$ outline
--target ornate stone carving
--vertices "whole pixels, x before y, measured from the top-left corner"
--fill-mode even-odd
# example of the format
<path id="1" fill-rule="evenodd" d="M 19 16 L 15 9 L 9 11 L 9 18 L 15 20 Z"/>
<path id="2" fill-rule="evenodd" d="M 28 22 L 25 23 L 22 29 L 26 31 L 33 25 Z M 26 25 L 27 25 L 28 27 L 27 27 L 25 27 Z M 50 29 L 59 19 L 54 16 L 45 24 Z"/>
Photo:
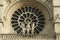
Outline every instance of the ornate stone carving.
<path id="1" fill-rule="evenodd" d="M 56 14 L 54 18 L 54 21 L 57 21 L 59 19 L 60 21 L 60 16 L 59 18 L 60 15 L 58 14 Z"/>

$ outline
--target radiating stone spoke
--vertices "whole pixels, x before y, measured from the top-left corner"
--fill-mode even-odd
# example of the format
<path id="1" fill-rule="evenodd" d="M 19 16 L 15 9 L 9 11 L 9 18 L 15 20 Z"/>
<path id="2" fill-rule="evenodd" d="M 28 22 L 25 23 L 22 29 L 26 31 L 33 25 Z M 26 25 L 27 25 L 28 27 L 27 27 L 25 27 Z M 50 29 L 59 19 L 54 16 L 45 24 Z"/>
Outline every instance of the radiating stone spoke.
<path id="1" fill-rule="evenodd" d="M 25 12 L 25 8 L 22 7 L 21 9 L 24 13 Z"/>
<path id="2" fill-rule="evenodd" d="M 38 24 L 38 26 L 41 26 L 39 27 L 44 28 L 44 25 Z"/>
<path id="3" fill-rule="evenodd" d="M 32 13 L 37 9 L 33 8 L 32 8 Z"/>
<path id="4" fill-rule="evenodd" d="M 29 12 L 31 12 L 32 8 L 33 7 L 29 7 Z"/>
<path id="5" fill-rule="evenodd" d="M 22 30 L 22 28 L 21 28 L 17 31 L 18 35 Z"/>
<path id="6" fill-rule="evenodd" d="M 26 18 L 27 18 L 27 15 L 25 14 L 22 15 Z"/>
<path id="7" fill-rule="evenodd" d="M 44 18 L 44 15 L 40 15 L 40 16 L 37 17 L 39 18 Z"/>
<path id="8" fill-rule="evenodd" d="M 40 16 L 42 12 L 38 12 L 37 14 L 36 12 L 36 16 Z"/>
<path id="9" fill-rule="evenodd" d="M 17 16 L 22 15 L 16 11 L 15 10 L 15 14 L 19 15 Z"/>
<path id="10" fill-rule="evenodd" d="M 39 31 L 35 28 L 34 30 L 35 34 L 39 34 Z"/>
<path id="11" fill-rule="evenodd" d="M 36 9 L 34 13 L 35 14 L 40 10 Z"/>
<path id="12" fill-rule="evenodd" d="M 18 20 L 18 18 L 16 18 L 12 17 L 11 20 Z"/>
<path id="13" fill-rule="evenodd" d="M 25 6 L 25 11 L 28 12 L 28 8 L 29 7 Z"/>
<path id="14" fill-rule="evenodd" d="M 37 20 L 42 21 L 46 20 L 44 19 L 46 18 L 40 18 Z"/>
<path id="15" fill-rule="evenodd" d="M 14 14 L 11 16 L 18 18 L 20 18 L 15 14 Z"/>
<path id="16" fill-rule="evenodd" d="M 44 25 L 46 23 L 44 22 L 37 22 L 40 24 Z"/>
<path id="17" fill-rule="evenodd" d="M 35 15 L 33 18 L 32 16 L 32 20 L 35 20 L 36 19 Z"/>
<path id="18" fill-rule="evenodd" d="M 11 21 L 12 24 L 18 23 L 17 24 L 19 23 L 16 21 Z"/>
<path id="19" fill-rule="evenodd" d="M 18 24 L 13 24 L 12 27 L 14 27 L 18 26 Z"/>
<path id="20" fill-rule="evenodd" d="M 20 27 L 21 26 L 18 26 L 15 28 L 14 29 L 16 32 Z"/>
<path id="21" fill-rule="evenodd" d="M 42 31 L 42 29 L 38 27 L 36 27 L 38 31 Z"/>
<path id="22" fill-rule="evenodd" d="M 21 15 L 22 13 L 22 12 L 19 8 L 18 11 Z"/>

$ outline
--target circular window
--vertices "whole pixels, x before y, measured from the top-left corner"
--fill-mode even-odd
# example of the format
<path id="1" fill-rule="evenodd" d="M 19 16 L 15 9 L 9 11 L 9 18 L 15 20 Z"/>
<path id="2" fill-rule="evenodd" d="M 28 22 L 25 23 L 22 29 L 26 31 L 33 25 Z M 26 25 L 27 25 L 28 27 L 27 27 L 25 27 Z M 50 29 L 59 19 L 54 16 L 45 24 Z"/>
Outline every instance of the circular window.
<path id="1" fill-rule="evenodd" d="M 32 34 L 40 34 L 38 33 L 42 32 L 43 29 L 45 24 L 45 18 L 43 14 L 42 15 L 42 11 L 38 11 L 40 10 L 30 6 L 25 6 L 18 9 L 18 10 L 13 13 L 15 14 L 12 14 L 11 21 L 12 27 L 14 28 L 14 32 L 15 31 L 19 34 L 23 34 L 24 35 L 29 34 L 27 35 Z"/>

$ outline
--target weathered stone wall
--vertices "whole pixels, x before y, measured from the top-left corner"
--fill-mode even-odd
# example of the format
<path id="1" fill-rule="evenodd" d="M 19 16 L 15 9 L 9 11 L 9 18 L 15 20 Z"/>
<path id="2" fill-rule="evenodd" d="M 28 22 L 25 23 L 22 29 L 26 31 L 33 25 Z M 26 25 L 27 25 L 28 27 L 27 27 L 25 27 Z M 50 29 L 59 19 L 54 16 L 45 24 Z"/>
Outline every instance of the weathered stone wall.
<path id="1" fill-rule="evenodd" d="M 60 0 L 56 0 L 52 1 L 54 2 L 54 19 L 55 25 L 54 23 L 55 27 L 56 37 L 56 40 L 60 40 Z"/>

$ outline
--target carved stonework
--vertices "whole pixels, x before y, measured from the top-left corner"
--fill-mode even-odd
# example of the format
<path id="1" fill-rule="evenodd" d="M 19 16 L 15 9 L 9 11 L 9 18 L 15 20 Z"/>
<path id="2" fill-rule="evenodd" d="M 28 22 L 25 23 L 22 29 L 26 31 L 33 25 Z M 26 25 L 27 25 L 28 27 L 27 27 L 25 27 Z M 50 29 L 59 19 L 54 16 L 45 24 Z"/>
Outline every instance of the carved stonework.
<path id="1" fill-rule="evenodd" d="M 60 16 L 59 18 L 60 15 L 58 14 L 56 14 L 54 18 L 55 23 L 56 22 L 60 22 Z"/>
<path id="2" fill-rule="evenodd" d="M 3 9 L 4 10 L 4 13 L 5 14 L 3 18 L 3 34 L 7 34 L 2 36 L 2 39 L 5 39 L 6 40 L 6 39 L 9 39 L 9 40 L 13 39 L 13 40 L 20 40 L 20 39 L 24 39 L 25 36 L 25 34 L 29 34 L 30 33 L 31 34 L 32 33 L 33 34 L 34 31 L 35 30 L 36 33 L 39 33 L 39 35 L 36 35 L 36 37 L 34 35 L 31 36 L 31 35 L 26 35 L 26 39 L 25 40 L 29 38 L 30 39 L 29 37 L 31 37 L 31 39 L 34 38 L 34 40 L 35 40 L 35 38 L 37 39 L 38 38 L 39 40 L 43 40 L 44 39 L 48 40 L 49 38 L 51 39 L 54 39 L 54 36 L 56 36 L 54 35 L 55 34 L 55 32 L 53 27 L 53 22 L 52 22 L 53 20 L 50 21 L 49 19 L 51 19 L 51 17 L 53 13 L 52 13 L 52 9 L 53 7 L 52 7 L 53 5 L 52 5 L 53 3 L 52 3 L 52 0 L 42 0 L 42 1 L 41 0 L 6 0 L 5 2 L 6 2 L 6 4 L 4 4 L 6 6 L 4 7 L 5 9 Z M 44 28 L 44 30 L 40 29 L 41 30 L 40 33 L 39 33 L 39 29 L 37 29 L 38 31 L 36 31 L 36 29 L 34 29 L 34 26 L 36 26 L 36 24 L 33 24 L 33 21 L 31 21 L 31 19 L 27 16 L 28 18 L 25 19 L 24 15 L 28 14 L 27 15 L 30 15 L 34 13 L 30 13 L 30 12 L 28 12 L 28 11 L 31 11 L 30 9 L 33 8 L 33 11 L 32 12 L 34 11 L 34 12 L 37 12 L 37 16 L 36 17 L 38 16 L 38 18 L 37 19 L 39 20 L 40 23 L 41 25 L 37 24 L 37 26 L 39 26 L 39 27 L 41 26 L 46 28 Z M 41 19 L 38 19 L 38 18 L 41 18 L 39 17 L 40 16 L 40 12 L 37 12 L 39 10 L 40 11 L 41 9 L 43 15 L 41 16 L 42 17 L 42 20 Z M 25 21 L 23 23 L 21 22 L 21 18 L 24 17 L 25 20 L 22 21 Z M 30 32 L 31 29 L 30 27 L 33 27 L 33 29 L 32 29 L 33 31 Z M 26 11 L 26 13 L 21 11 L 25 11 L 25 9 L 28 10 L 28 11 Z M 34 16 L 35 16 L 35 14 L 33 16 L 35 21 L 36 21 Z M 22 29 L 21 29 L 22 31 L 20 31 L 20 27 L 22 27 Z M 19 17 L 18 20 L 16 20 L 18 16 Z M 28 9 L 26 9 L 26 7 L 29 8 L 29 10 Z M 13 23 L 17 21 L 18 23 Z M 35 8 L 38 9 L 38 10 L 35 10 Z M 26 22 L 27 26 L 25 25 Z M 17 34 L 20 34 L 20 35 L 17 35 Z M 18 39 L 15 39 L 15 38 L 18 38 Z M 20 14 L 22 12 L 22 14 Z M 25 13 L 25 14 L 23 14 L 23 13 Z M 47 19 L 45 20 L 45 18 Z M 28 31 L 26 32 L 26 30 Z M 9 33 L 10 35 L 8 35 Z M 21 38 L 21 36 L 23 37 Z M 39 2 L 40 2 L 40 5 Z M 43 18 L 44 15 L 44 18 Z M 18 25 L 15 25 L 18 24 Z M 25 7 L 25 6 L 27 6 Z M 20 11 L 20 10 L 22 10 Z M 27 20 L 29 20 L 27 21 Z M 40 21 L 41 20 L 41 22 Z M 43 22 L 42 21 L 43 20 Z M 15 21 L 13 22 L 13 21 Z M 32 22 L 32 24 L 31 23 Z M 44 25 L 44 24 L 46 24 Z M 13 26 L 15 26 L 13 27 Z M 22 33 L 22 35 L 21 34 Z M 7 5 L 7 6 L 6 5 Z M 23 10 L 22 9 L 23 9 Z M 35 10 L 35 11 L 34 10 Z M 51 10 L 51 11 L 50 11 Z M 22 17 L 21 17 L 22 16 Z M 44 21 L 45 20 L 45 21 Z M 28 22 L 28 23 L 27 23 Z M 34 23 L 35 23 L 35 22 Z M 42 23 L 41 22 L 42 22 Z M 48 24 L 48 25 L 47 25 Z M 16 26 L 16 27 L 15 27 Z M 18 26 L 19 26 L 19 27 Z M 37 27 L 36 27 L 37 28 Z M 27 30 L 28 29 L 28 30 Z M 16 34 L 16 35 L 15 34 Z M 7 36 L 6 35 L 7 35 Z M 21 36 L 20 35 L 21 35 Z M 34 36 L 34 37 L 33 36 Z M 53 37 L 52 36 L 53 36 Z M 27 37 L 28 37 L 28 38 Z M 51 37 L 51 38 L 50 38 Z"/>
<path id="3" fill-rule="evenodd" d="M 53 1 L 54 0 L 47 0 L 45 1 L 52 11 Z"/>
<path id="4" fill-rule="evenodd" d="M 53 0 L 42 0 L 45 4 L 46 2 L 46 4 L 51 10 L 53 13 Z"/>

